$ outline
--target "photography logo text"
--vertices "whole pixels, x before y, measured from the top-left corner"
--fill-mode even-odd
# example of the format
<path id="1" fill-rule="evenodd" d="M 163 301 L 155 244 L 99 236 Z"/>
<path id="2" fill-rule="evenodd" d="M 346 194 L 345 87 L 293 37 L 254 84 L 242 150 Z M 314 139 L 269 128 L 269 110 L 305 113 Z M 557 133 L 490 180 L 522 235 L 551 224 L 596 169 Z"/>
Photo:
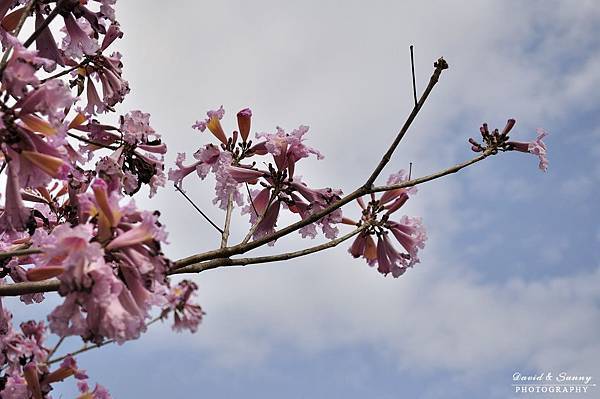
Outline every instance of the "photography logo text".
<path id="1" fill-rule="evenodd" d="M 548 372 L 542 372 L 538 374 L 524 374 L 518 371 L 513 374 L 512 378 L 513 382 L 512 386 L 515 393 L 572 393 L 580 393 L 582 394 L 589 393 L 597 387 L 593 381 L 593 377 L 589 375 L 577 375 L 562 371 L 558 373 Z"/>

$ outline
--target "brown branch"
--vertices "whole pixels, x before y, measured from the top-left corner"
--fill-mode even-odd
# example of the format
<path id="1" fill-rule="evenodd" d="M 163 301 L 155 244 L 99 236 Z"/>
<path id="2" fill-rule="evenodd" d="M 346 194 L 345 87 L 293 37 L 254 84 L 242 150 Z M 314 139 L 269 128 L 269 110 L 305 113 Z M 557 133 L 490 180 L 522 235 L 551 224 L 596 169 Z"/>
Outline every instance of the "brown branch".
<path id="1" fill-rule="evenodd" d="M 16 257 L 27 256 L 33 254 L 37 254 L 42 253 L 42 250 L 37 248 L 27 248 L 25 249 L 20 249 L 11 251 L 1 252 L 0 253 L 0 260 L 3 259 L 7 258 Z"/>
<path id="2" fill-rule="evenodd" d="M 245 243 L 241 243 L 237 245 L 190 256 L 175 263 L 175 269 L 206 260 L 229 257 L 233 255 L 241 254 L 266 244 L 312 223 L 316 222 L 325 216 L 353 200 L 369 193 L 374 181 L 391 158 L 391 156 L 404 136 L 438 80 L 442 70 L 447 69 L 448 65 L 444 59 L 440 58 L 434 65 L 435 69 L 428 85 L 421 97 L 416 107 L 412 111 L 401 129 L 380 162 L 375 169 L 364 185 L 358 188 L 353 192 L 337 201 L 321 211 L 317 212 L 302 220 L 277 231 L 274 233 L 253 241 Z"/>
<path id="3" fill-rule="evenodd" d="M 305 256 L 317 252 L 334 247 L 343 242 L 349 239 L 369 226 L 365 224 L 351 232 L 338 238 L 319 245 L 308 248 L 302 250 L 274 255 L 249 258 L 241 258 L 237 259 L 223 258 L 189 265 L 185 267 L 169 272 L 169 274 L 197 273 L 223 266 L 243 266 L 251 264 L 268 263 L 292 259 L 298 257 Z"/>

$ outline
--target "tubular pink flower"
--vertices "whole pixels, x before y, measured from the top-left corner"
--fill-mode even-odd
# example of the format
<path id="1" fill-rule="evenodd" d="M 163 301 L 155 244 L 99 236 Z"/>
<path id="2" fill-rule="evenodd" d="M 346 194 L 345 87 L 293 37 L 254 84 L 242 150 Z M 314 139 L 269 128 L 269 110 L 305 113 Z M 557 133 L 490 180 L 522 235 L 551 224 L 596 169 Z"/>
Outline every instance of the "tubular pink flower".
<path id="1" fill-rule="evenodd" d="M 65 62 L 60 52 L 50 29 L 46 28 L 36 37 L 36 46 L 39 56 L 53 61 L 59 65 L 64 66 Z M 36 30 L 43 24 L 45 20 L 41 13 L 36 12 L 35 23 Z M 49 68 L 45 67 L 46 71 L 50 72 Z"/>
<path id="2" fill-rule="evenodd" d="M 183 280 L 176 286 L 171 289 L 167 295 L 167 305 L 163 310 L 161 316 L 165 317 L 169 312 L 174 311 L 174 323 L 171 328 L 177 332 L 187 329 L 192 333 L 196 332 L 204 314 L 200 306 L 189 302 L 194 295 L 198 287 L 194 282 L 187 280 Z"/>
<path id="3" fill-rule="evenodd" d="M 522 142 L 510 141 L 506 143 L 509 147 L 509 149 L 518 151 L 523 152 L 527 152 L 532 154 L 538 156 L 539 160 L 539 169 L 546 172 L 548 167 L 547 148 L 545 144 L 542 140 L 545 137 L 550 134 L 543 129 L 539 128 L 537 130 L 537 136 L 535 140 L 531 142 Z"/>
<path id="4" fill-rule="evenodd" d="M 38 152 L 30 151 L 22 151 L 21 155 L 51 177 L 59 179 L 66 179 L 67 176 L 71 169 L 70 165 L 60 158 Z"/>
<path id="5" fill-rule="evenodd" d="M 248 183 L 255 184 L 258 179 L 268 174 L 265 172 L 249 168 L 236 166 L 226 166 L 225 170 L 236 182 L 241 183 Z"/>
<path id="6" fill-rule="evenodd" d="M 4 211 L 0 217 L 0 232 L 13 236 L 20 231 L 24 231 L 31 220 L 31 212 L 26 209 L 21 196 L 17 173 L 18 173 L 14 166 L 14 161 L 9 161 L 7 168 L 7 175 L 5 201 Z"/>
<path id="7" fill-rule="evenodd" d="M 142 222 L 125 232 L 120 234 L 106 246 L 107 251 L 147 242 L 151 240 L 163 241 L 166 237 L 166 234 L 163 226 L 158 227 L 157 222 L 158 217 L 150 212 L 146 211 L 142 213 Z"/>
<path id="8" fill-rule="evenodd" d="M 91 186 L 93 190 L 96 203 L 102 216 L 107 220 L 110 227 L 116 227 L 120 219 L 120 214 L 119 210 L 112 206 L 107 190 L 107 184 L 101 179 L 95 179 Z"/>
<path id="9" fill-rule="evenodd" d="M 278 199 L 271 204 L 267 210 L 263 219 L 258 225 L 254 234 L 254 239 L 258 239 L 273 233 L 275 230 L 276 224 L 278 217 L 281 203 Z M 268 244 L 270 245 L 274 245 L 274 240 Z"/>
<path id="10" fill-rule="evenodd" d="M 97 42 L 90 37 L 79 24 L 80 23 L 84 24 L 83 20 L 76 21 L 72 14 L 63 15 L 67 34 L 65 38 L 66 45 L 64 49 L 65 55 L 72 58 L 80 58 L 86 55 L 93 55 L 98 51 L 100 47 Z"/>
<path id="11" fill-rule="evenodd" d="M 8 375 L 6 381 L 4 388 L 0 393 L 1 399 L 21 399 L 30 397 L 30 392 L 28 388 L 27 383 L 25 379 L 19 375 Z"/>
<path id="12" fill-rule="evenodd" d="M 202 161 L 198 161 L 186 167 L 184 164 L 186 157 L 186 153 L 178 153 L 176 161 L 176 165 L 178 169 L 170 169 L 168 173 L 168 179 L 174 182 L 177 186 L 182 187 L 182 183 L 184 178 L 193 172 L 196 171 L 197 167 Z"/>
<path id="13" fill-rule="evenodd" d="M 201 131 L 202 133 L 207 127 L 215 137 L 224 144 L 227 144 L 227 138 L 225 133 L 219 121 L 223 118 L 225 112 L 222 105 L 218 110 L 211 110 L 207 112 L 208 118 L 203 121 L 198 121 L 191 127 Z"/>
<path id="14" fill-rule="evenodd" d="M 62 119 L 64 116 L 64 109 L 72 106 L 74 100 L 68 87 L 60 80 L 50 80 L 41 85 L 37 88 L 18 101 L 15 107 L 21 107 L 20 113 L 25 114 L 39 112 L 49 117 L 49 121 L 55 125 L 62 124 Z"/>

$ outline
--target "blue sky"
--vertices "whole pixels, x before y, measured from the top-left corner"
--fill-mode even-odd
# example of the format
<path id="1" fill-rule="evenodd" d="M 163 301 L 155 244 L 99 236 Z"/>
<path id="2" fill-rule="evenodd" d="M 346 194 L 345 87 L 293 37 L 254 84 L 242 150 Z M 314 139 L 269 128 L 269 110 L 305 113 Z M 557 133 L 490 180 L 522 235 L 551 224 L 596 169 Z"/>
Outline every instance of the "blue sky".
<path id="1" fill-rule="evenodd" d="M 189 128 L 206 110 L 225 105 L 225 125 L 233 128 L 233 113 L 249 105 L 254 111 L 253 132 L 310 124 L 310 144 L 324 151 L 326 160 L 302 162 L 302 174 L 315 186 L 336 185 L 349 192 L 368 175 L 410 111 L 412 99 L 408 45 L 415 44 L 418 88 L 425 88 L 434 60 L 443 55 L 450 65 L 384 174 L 392 173 L 413 163 L 413 175 L 423 175 L 472 157 L 466 139 L 477 136 L 482 121 L 501 129 L 510 116 L 518 120 L 512 139 L 531 140 L 538 126 L 549 130 L 549 173 L 539 172 L 536 158 L 518 153 L 501 154 L 457 175 L 423 185 L 405 209 L 410 216 L 422 216 L 430 236 L 420 264 L 400 279 L 385 278 L 348 255 L 344 247 L 290 262 L 202 273 L 194 278 L 200 286 L 200 301 L 207 314 L 199 333 L 175 335 L 165 326 L 153 327 L 141 340 L 84 354 L 79 360 L 91 377 L 108 387 L 115 398 L 147 397 L 346 398 L 513 398 L 511 380 L 514 372 L 568 371 L 600 378 L 600 290 L 600 224 L 597 201 L 600 176 L 600 132 L 598 117 L 600 73 L 600 6 L 594 1 L 537 1 L 419 2 L 419 6 L 386 1 L 362 2 L 305 1 L 301 2 L 178 2 L 166 8 L 162 2 L 121 1 L 117 13 L 125 33 L 121 46 L 132 93 L 120 110 L 141 109 L 152 114 L 152 122 L 169 146 L 171 163 L 177 152 L 193 152 L 208 139 Z M 154 200 L 141 200 L 143 207 L 161 209 L 172 243 L 166 252 L 175 259 L 216 246 L 217 236 L 172 189 L 166 188 Z M 186 181 L 187 192 L 218 221 L 224 216 L 211 206 L 213 182 Z M 248 221 L 238 215 L 233 240 L 242 238 Z M 295 237 L 277 243 L 278 251 L 300 247 Z M 67 386 L 56 391 L 69 398 L 73 391 Z"/>

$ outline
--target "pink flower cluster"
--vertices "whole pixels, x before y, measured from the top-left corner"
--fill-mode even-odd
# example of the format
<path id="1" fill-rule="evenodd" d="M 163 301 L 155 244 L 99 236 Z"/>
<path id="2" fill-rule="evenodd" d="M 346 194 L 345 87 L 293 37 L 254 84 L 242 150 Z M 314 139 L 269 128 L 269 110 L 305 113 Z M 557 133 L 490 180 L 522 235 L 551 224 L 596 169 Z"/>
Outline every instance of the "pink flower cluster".
<path id="1" fill-rule="evenodd" d="M 360 232 L 349 249 L 349 253 L 355 258 L 363 257 L 370 266 L 377 266 L 377 270 L 384 275 L 390 274 L 396 278 L 404 274 L 408 268 L 419 262 L 418 251 L 424 247 L 427 236 L 420 218 L 412 218 L 404 215 L 398 221 L 390 220 L 391 215 L 400 209 L 417 190 L 413 187 L 410 188 L 400 188 L 387 191 L 377 199 L 373 194 L 367 204 L 362 197 L 357 200 L 362 212 L 361 220 L 357 222 L 346 218 L 343 223 L 361 226 L 366 225 L 365 229 Z M 388 178 L 387 185 L 393 185 L 407 180 L 405 171 L 402 170 Z M 394 237 L 404 251 L 398 250 L 394 245 L 390 237 Z M 376 243 L 373 237 L 377 238 Z"/>
<path id="2" fill-rule="evenodd" d="M 513 119 L 509 119 L 502 132 L 495 128 L 491 133 L 486 122 L 480 128 L 480 132 L 483 139 L 483 145 L 474 139 L 470 138 L 471 149 L 476 152 L 481 152 L 488 150 L 494 153 L 501 151 L 516 151 L 534 154 L 539 158 L 539 169 L 546 172 L 548 167 L 547 148 L 542 139 L 549 134 L 543 129 L 537 128 L 537 136 L 535 140 L 531 142 L 510 141 L 509 133 L 517 122 Z"/>
<path id="3" fill-rule="evenodd" d="M 250 109 L 244 109 L 237 113 L 238 129 L 228 135 L 220 124 L 225 112 L 222 106 L 218 109 L 207 112 L 207 118 L 196 122 L 193 127 L 201 131 L 209 130 L 219 141 L 218 145 L 208 144 L 194 153 L 195 162 L 189 165 L 184 164 L 186 157 L 183 153 L 178 155 L 176 164 L 177 168 L 169 170 L 169 179 L 180 187 L 184 178 L 194 172 L 203 180 L 212 171 L 216 181 L 216 197 L 213 202 L 225 210 L 230 196 L 237 206 L 243 206 L 242 186 L 247 184 L 258 188 L 250 190 L 250 195 L 242 212 L 250 215 L 250 222 L 253 227 L 253 238 L 258 239 L 274 232 L 281 209 L 284 208 L 304 219 L 314 213 L 321 211 L 340 198 L 342 190 L 329 188 L 315 189 L 308 186 L 296 172 L 298 161 L 313 155 L 318 159 L 324 158 L 320 152 L 304 143 L 309 127 L 303 126 L 288 132 L 278 126 L 275 132 L 256 134 L 257 142 L 249 141 L 252 113 Z M 315 238 L 319 226 L 327 238 L 335 238 L 339 231 L 335 225 L 342 221 L 342 210 L 336 210 L 315 223 L 307 226 L 300 230 L 301 236 Z M 257 157 L 268 157 L 262 162 Z M 265 163 L 265 168 L 256 166 Z"/>
<path id="4" fill-rule="evenodd" d="M 43 398 L 51 398 L 50 393 L 53 389 L 53 384 L 63 381 L 71 377 L 75 377 L 79 389 L 82 394 L 79 398 L 103 399 L 111 399 L 108 391 L 99 384 L 91 393 L 87 381 L 88 377 L 85 371 L 78 368 L 77 363 L 73 357 L 67 355 L 56 369 L 51 370 L 49 363 L 50 350 L 45 345 L 47 327 L 44 323 L 31 320 L 20 324 L 20 330 L 14 330 L 12 323 L 12 314 L 3 308 L 0 300 L 0 367 L 5 371 L 5 375 L 0 378 L 0 397 L 4 399 Z"/>
<path id="5" fill-rule="evenodd" d="M 9 252 L 34 247 L 42 253 L 3 259 L 0 265 L 0 278 L 10 277 L 15 282 L 36 282 L 57 278 L 62 301 L 48 316 L 48 323 L 21 325 L 22 332 L 13 331 L 9 313 L 0 306 L 0 358 L 2 370 L 0 392 L 2 398 L 49 398 L 50 384 L 72 375 L 81 377 L 72 359 L 67 359 L 57 371 L 51 372 L 46 364 L 49 351 L 42 343 L 46 329 L 60 337 L 75 336 L 97 343 L 113 340 L 119 343 L 136 338 L 144 331 L 153 309 L 160 310 L 169 302 L 171 293 L 167 273 L 171 264 L 160 248 L 166 241 L 166 233 L 157 213 L 139 209 L 123 197 L 134 195 L 147 185 L 151 198 L 166 181 L 163 163 L 167 148 L 151 125 L 149 114 L 136 110 L 104 123 L 97 118 L 113 113 L 131 89 L 123 76 L 122 54 L 107 49 L 124 34 L 115 18 L 114 0 L 85 1 L 33 2 L 26 8 L 23 1 L 0 1 L 0 39 L 8 58 L 0 70 L 0 170 L 6 174 L 6 186 L 0 209 L 0 250 Z M 34 15 L 36 32 L 31 40 L 23 41 L 13 35 L 21 19 Z M 80 381 L 81 398 L 109 398 L 107 391 L 99 385 L 91 389 L 85 381 Z M 44 295 L 37 293 L 20 296 L 25 303 L 42 302 Z M 197 316 L 190 304 L 183 313 L 190 320 Z M 55 40 L 57 31 L 62 37 Z"/>

